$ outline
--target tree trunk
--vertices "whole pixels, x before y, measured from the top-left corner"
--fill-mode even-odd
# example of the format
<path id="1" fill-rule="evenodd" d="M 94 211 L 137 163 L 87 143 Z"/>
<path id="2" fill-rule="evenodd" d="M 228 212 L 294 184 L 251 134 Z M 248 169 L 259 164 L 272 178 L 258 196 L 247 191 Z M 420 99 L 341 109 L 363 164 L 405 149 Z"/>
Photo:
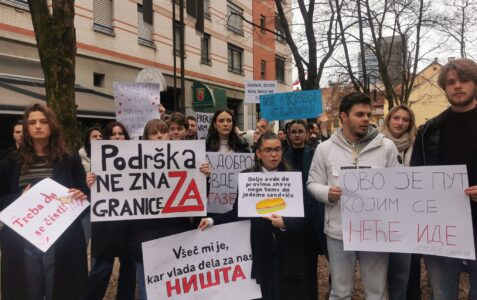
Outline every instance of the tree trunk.
<path id="1" fill-rule="evenodd" d="M 47 0 L 28 0 L 42 68 L 44 76 L 47 104 L 55 113 L 61 125 L 67 143 L 72 149 L 76 149 L 79 144 L 79 137 L 77 127 L 75 95 L 75 69 L 76 41 L 74 23 L 74 0 L 52 0 L 52 14 L 48 8 Z"/>

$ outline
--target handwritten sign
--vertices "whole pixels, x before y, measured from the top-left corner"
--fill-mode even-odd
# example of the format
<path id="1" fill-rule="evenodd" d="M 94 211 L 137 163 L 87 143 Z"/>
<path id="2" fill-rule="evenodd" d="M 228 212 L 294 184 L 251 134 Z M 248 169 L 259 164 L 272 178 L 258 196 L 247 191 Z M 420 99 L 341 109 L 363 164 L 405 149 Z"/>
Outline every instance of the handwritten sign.
<path id="1" fill-rule="evenodd" d="M 245 80 L 245 92 L 244 103 L 260 103 L 259 96 L 263 95 L 272 94 L 276 92 L 277 85 L 277 81 L 255 80 Z"/>
<path id="2" fill-rule="evenodd" d="M 475 255 L 471 214 L 470 201 L 463 191 L 468 185 L 466 166 L 444 166 L 374 169 L 342 170 L 340 176 L 342 190 L 341 204 L 344 250 L 417 253 L 468 259 L 475 259 Z"/>
<path id="3" fill-rule="evenodd" d="M 290 217 L 304 217 L 303 194 L 303 188 L 301 172 L 275 172 L 265 173 L 260 172 L 256 173 L 239 173 L 239 192 L 238 217 L 261 217 L 273 214 Z"/>
<path id="4" fill-rule="evenodd" d="M 92 142 L 92 170 L 96 175 L 96 181 L 91 190 L 92 198 L 91 221 L 106 221 L 138 219 L 166 218 L 192 216 L 206 216 L 206 176 L 199 171 L 200 165 L 205 161 L 205 142 L 196 140 L 188 141 L 118 141 L 105 140 Z"/>
<path id="5" fill-rule="evenodd" d="M 250 220 L 214 226 L 202 232 L 195 230 L 143 243 L 143 251 L 147 297 L 152 300 L 159 299 L 220 299 L 236 300 L 261 298 L 260 286 L 251 277 L 252 257 L 250 239 Z"/>
<path id="6" fill-rule="evenodd" d="M 207 210 L 211 213 L 224 213 L 232 209 L 237 195 L 238 174 L 243 170 L 251 168 L 254 164 L 254 154 L 250 153 L 229 153 L 207 152 L 207 160 L 212 170 L 210 177 L 210 188 L 208 196 L 208 201 Z"/>
<path id="7" fill-rule="evenodd" d="M 63 233 L 74 221 L 89 205 L 88 201 L 73 200 L 68 193 L 68 188 L 61 185 L 50 178 L 46 178 L 35 185 L 0 213 L 0 221 L 8 226 L 43 252 L 47 251 Z"/>
<path id="8" fill-rule="evenodd" d="M 198 112 L 196 113 L 197 125 L 197 135 L 199 140 L 202 139 L 206 139 L 208 133 L 209 127 L 212 121 L 213 115 L 215 114 L 211 113 L 206 113 Z"/>
<path id="9" fill-rule="evenodd" d="M 122 83 L 116 82 L 113 83 L 115 107 L 116 109 L 116 120 L 124 124 L 130 135 L 135 137 L 142 136 L 145 124 L 152 119 L 160 119 L 160 116 L 158 108 L 160 103 L 160 85 L 156 83 Z"/>
<path id="10" fill-rule="evenodd" d="M 320 90 L 313 90 L 311 91 L 292 92 L 286 93 L 280 93 L 260 96 L 260 113 L 262 117 L 268 120 L 279 120 L 298 119 L 315 118 L 321 114 L 322 114 L 322 95 Z"/>

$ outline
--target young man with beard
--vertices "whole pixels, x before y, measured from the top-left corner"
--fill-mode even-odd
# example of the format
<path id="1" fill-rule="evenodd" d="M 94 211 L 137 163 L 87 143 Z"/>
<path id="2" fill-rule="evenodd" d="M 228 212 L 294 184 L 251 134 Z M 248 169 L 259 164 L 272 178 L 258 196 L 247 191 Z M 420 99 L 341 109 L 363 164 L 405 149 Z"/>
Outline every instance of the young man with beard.
<path id="1" fill-rule="evenodd" d="M 428 121 L 419 131 L 415 140 L 411 161 L 411 166 L 450 165 L 466 164 L 468 173 L 469 187 L 464 190 L 471 200 L 471 204 L 474 233 L 474 243 L 476 240 L 475 233 L 477 229 L 477 138 L 476 130 L 477 126 L 477 109 L 476 100 L 477 78 L 477 64 L 469 59 L 457 59 L 451 61 L 442 68 L 438 80 L 439 86 L 445 91 L 450 107 L 439 115 Z M 462 268 L 462 259 L 425 255 L 425 259 L 430 283 L 432 289 L 433 299 L 443 299 L 447 300 L 457 299 L 458 293 L 459 275 Z M 477 299 L 477 261 L 468 259 L 467 266 L 470 276 L 470 299 Z"/>
<path id="2" fill-rule="evenodd" d="M 339 186 L 339 173 L 341 169 L 360 168 L 373 168 L 394 167 L 398 166 L 398 152 L 394 143 L 370 125 L 371 107 L 371 99 L 364 93 L 352 93 L 343 97 L 340 106 L 339 112 L 342 124 L 342 128 L 317 147 L 310 168 L 307 187 L 312 197 L 325 204 L 325 211 L 324 232 L 326 236 L 332 282 L 329 299 L 351 299 L 355 278 L 355 266 L 357 258 L 359 258 L 362 284 L 366 299 L 387 299 L 386 283 L 388 264 L 388 253 L 356 251 L 344 251 L 343 245 L 341 207 L 340 199 L 342 192 Z"/>

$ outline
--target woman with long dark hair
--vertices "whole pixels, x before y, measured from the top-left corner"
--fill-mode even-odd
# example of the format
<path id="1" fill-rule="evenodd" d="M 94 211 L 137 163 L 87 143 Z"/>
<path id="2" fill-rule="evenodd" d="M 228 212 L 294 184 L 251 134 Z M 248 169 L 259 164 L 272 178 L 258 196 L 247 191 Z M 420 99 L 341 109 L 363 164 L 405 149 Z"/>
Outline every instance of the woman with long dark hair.
<path id="1" fill-rule="evenodd" d="M 250 152 L 247 143 L 235 132 L 236 122 L 233 112 L 229 109 L 220 109 L 215 112 L 213 116 L 206 141 L 206 151 L 215 152 L 237 152 L 246 153 Z"/>
<path id="2" fill-rule="evenodd" d="M 304 275 L 305 265 L 303 243 L 303 218 L 296 218 L 282 217 L 277 214 L 266 218 L 251 218 L 251 230 L 250 234 L 253 256 L 251 277 L 255 279 L 261 288 L 263 300 L 290 299 L 308 299 Z M 266 132 L 258 139 L 256 153 L 258 160 L 254 167 L 243 172 L 283 172 L 292 170 L 290 166 L 282 157 L 281 142 L 274 132 Z M 203 218 L 199 225 L 199 229 L 203 230 L 209 226 L 238 220 L 237 211 L 237 203 L 242 199 L 236 199 L 233 210 L 213 218 Z"/>
<path id="3" fill-rule="evenodd" d="M 79 154 L 82 160 L 82 163 L 86 173 L 90 172 L 91 168 L 91 141 L 94 140 L 101 140 L 102 138 L 102 130 L 98 127 L 90 127 L 85 133 L 83 139 L 83 147 L 79 149 Z"/>
<path id="4" fill-rule="evenodd" d="M 79 218 L 72 223 L 52 246 L 45 253 L 38 249 L 14 231 L 8 227 L 3 227 L 1 247 L 1 268 L 2 272 L 1 293 L 1 299 L 78 299 L 86 286 L 87 274 L 87 257 L 83 229 Z M 37 183 L 46 178 L 51 178 L 64 186 L 69 187 L 69 191 L 74 199 L 86 200 L 86 196 L 89 192 L 85 179 L 85 174 L 79 155 L 67 146 L 63 138 L 60 125 L 54 113 L 47 107 L 41 104 L 35 104 L 26 108 L 23 118 L 23 139 L 18 154 L 10 156 L 3 161 L 0 166 L 0 205 L 2 209 L 14 202 L 21 194 Z"/>

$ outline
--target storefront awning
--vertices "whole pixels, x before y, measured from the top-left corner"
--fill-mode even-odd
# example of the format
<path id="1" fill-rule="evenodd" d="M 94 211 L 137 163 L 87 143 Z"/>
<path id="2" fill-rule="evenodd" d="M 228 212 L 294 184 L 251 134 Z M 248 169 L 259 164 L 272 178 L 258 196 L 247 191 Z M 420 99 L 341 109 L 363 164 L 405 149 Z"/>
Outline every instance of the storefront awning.
<path id="1" fill-rule="evenodd" d="M 46 102 L 45 89 L 42 82 L 33 80 L 5 78 L 0 78 L 0 114 L 23 114 L 25 107 L 35 102 Z M 86 118 L 115 119 L 114 101 L 112 96 L 104 94 L 91 90 L 80 87 L 75 87 L 75 99 L 77 107 L 77 116 Z"/>

